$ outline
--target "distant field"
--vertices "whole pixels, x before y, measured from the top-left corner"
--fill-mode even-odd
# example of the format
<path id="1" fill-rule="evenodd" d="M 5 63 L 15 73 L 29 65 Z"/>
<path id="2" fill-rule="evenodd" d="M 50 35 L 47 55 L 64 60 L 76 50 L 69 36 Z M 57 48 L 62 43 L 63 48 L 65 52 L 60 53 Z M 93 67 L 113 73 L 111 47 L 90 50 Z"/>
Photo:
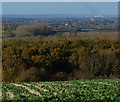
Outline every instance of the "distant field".
<path id="1" fill-rule="evenodd" d="M 17 39 L 33 40 L 44 40 L 51 41 L 49 40 L 55 41 L 65 39 L 71 40 L 84 39 L 93 39 L 100 38 L 110 40 L 118 40 L 118 32 L 80 32 L 75 36 L 70 35 L 69 32 L 66 32 L 62 34 L 58 36 L 59 35 L 50 36 L 52 35 L 48 36 L 43 36 L 45 37 L 41 36 L 37 36 L 25 37 L 18 37 Z M 16 39 L 16 38 L 4 38 L 4 40 L 12 39 Z"/>
<path id="2" fill-rule="evenodd" d="M 95 38 L 99 38 L 97 37 L 101 38 L 113 40 L 118 40 L 118 32 L 89 32 L 87 33 L 79 33 L 79 36 L 82 38 L 91 38 L 89 39 Z"/>
<path id="3" fill-rule="evenodd" d="M 83 39 L 93 39 L 100 38 L 108 40 L 118 40 L 118 32 L 80 32 L 75 36 L 73 36 L 69 35 L 69 32 L 64 33 L 62 36 L 59 37 L 55 35 L 56 36 L 52 36 L 44 37 L 43 40 L 53 40 L 66 39 L 72 40 Z"/>
<path id="4" fill-rule="evenodd" d="M 83 80 L 65 81 L 47 82 L 34 82 L 26 83 L 28 82 L 18 83 L 13 83 L 7 84 L 3 83 L 2 94 L 2 100 L 6 102 L 8 100 L 16 100 L 16 102 L 21 101 L 28 102 L 28 100 L 31 102 L 31 101 L 36 102 L 40 101 L 39 102 L 77 102 L 120 102 L 120 79 L 96 79 L 92 80 Z"/>

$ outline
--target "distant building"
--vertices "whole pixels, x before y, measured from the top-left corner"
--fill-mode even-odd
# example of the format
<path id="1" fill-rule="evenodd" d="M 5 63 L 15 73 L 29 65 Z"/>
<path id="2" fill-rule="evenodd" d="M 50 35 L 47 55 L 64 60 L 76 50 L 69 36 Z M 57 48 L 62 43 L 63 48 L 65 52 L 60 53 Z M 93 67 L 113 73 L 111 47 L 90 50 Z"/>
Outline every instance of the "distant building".
<path id="1" fill-rule="evenodd" d="M 67 24 L 66 22 L 65 26 L 69 25 Z"/>

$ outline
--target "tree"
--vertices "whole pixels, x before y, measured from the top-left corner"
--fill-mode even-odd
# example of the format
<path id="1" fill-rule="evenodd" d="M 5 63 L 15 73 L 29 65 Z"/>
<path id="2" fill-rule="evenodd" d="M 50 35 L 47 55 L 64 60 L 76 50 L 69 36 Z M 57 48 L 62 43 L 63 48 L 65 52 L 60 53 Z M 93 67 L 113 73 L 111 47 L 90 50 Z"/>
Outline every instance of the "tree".
<path id="1" fill-rule="evenodd" d="M 16 30 L 15 29 L 14 34 L 16 34 L 16 36 L 21 36 L 19 37 L 24 36 L 36 36 L 41 35 L 45 36 L 48 35 L 52 35 L 53 34 L 52 27 L 49 26 L 49 28 L 47 25 L 41 24 L 25 24 L 27 25 L 22 25 L 18 26 Z"/>

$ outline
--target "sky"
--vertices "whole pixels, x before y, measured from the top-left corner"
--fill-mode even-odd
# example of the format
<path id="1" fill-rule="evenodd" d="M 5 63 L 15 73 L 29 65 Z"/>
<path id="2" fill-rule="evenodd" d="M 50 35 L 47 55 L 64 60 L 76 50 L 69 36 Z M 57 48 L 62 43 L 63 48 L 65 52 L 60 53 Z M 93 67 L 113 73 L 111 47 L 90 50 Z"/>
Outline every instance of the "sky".
<path id="1" fill-rule="evenodd" d="M 0 0 L 3 2 L 119 2 L 120 0 Z"/>
<path id="2" fill-rule="evenodd" d="M 117 15 L 118 13 L 118 3 L 116 2 L 2 2 L 2 13 L 5 14 L 14 14 L 19 15 L 21 14 L 26 15 L 24 14 L 29 15 L 29 14 L 31 15 L 48 14 L 62 14 L 79 15 Z"/>

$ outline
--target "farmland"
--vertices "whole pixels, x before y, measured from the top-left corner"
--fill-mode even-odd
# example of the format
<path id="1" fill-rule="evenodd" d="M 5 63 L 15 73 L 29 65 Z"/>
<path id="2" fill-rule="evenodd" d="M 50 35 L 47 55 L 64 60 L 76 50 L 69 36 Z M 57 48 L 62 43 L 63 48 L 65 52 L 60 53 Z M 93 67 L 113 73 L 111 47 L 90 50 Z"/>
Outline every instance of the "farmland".
<path id="1" fill-rule="evenodd" d="M 2 98 L 3 102 L 9 100 L 20 101 L 24 102 L 31 101 L 53 102 L 91 102 L 120 102 L 120 81 L 119 79 L 98 79 L 86 80 L 80 79 L 82 80 L 64 81 L 59 81 L 41 82 L 29 82 L 11 83 L 7 84 L 3 83 L 2 86 Z"/>
<path id="2" fill-rule="evenodd" d="M 21 3 L 23 2 L 16 3 L 18 2 L 9 3 L 7 2 L 2 4 L 3 11 L 2 17 L 0 23 L 0 62 L 0 99 L 3 102 L 120 102 L 120 62 L 119 64 L 120 56 L 120 44 L 118 36 L 119 31 L 119 27 L 118 7 L 118 3 L 101 3 L 93 2 L 88 3 L 72 2 L 50 2 L 52 3 L 46 2 L 30 2 Z"/>

